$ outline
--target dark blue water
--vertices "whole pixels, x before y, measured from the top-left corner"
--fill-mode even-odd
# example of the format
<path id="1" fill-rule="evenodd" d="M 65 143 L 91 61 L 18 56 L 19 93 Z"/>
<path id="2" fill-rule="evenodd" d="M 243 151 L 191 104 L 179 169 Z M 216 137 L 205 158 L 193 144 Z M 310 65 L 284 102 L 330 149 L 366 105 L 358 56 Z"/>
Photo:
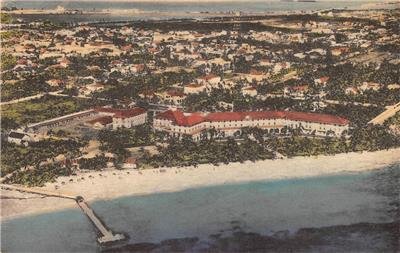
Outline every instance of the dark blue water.
<path id="1" fill-rule="evenodd" d="M 204 2 L 200 1 L 194 2 L 167 2 L 159 1 L 143 2 L 93 1 L 5 1 L 3 6 L 30 9 L 55 9 L 59 6 L 69 10 L 97 11 L 108 10 L 136 10 L 135 14 L 124 14 L 98 15 L 58 15 L 58 18 L 63 18 L 67 20 L 72 18 L 76 21 L 118 21 L 155 19 L 178 18 L 188 17 L 186 13 L 193 13 L 189 17 L 195 18 L 200 16 L 195 13 L 205 12 L 220 13 L 235 12 L 240 11 L 246 13 L 260 13 L 282 11 L 306 11 L 330 9 L 334 8 L 339 9 L 347 8 L 350 9 L 357 9 L 362 8 L 364 4 L 382 2 L 373 0 L 365 1 L 360 0 L 340 1 L 295 2 L 253 0 L 249 1 L 216 2 L 208 1 Z M 52 15 L 46 18 L 55 19 Z M 40 18 L 40 16 L 32 16 L 36 18 Z"/>
<path id="2" fill-rule="evenodd" d="M 136 9 L 144 11 L 175 12 L 223 12 L 234 11 L 253 12 L 276 11 L 305 10 L 310 10 L 332 8 L 356 8 L 366 3 L 377 2 L 384 2 L 382 1 L 328 1 L 306 2 L 292 2 L 270 1 L 252 0 L 254 1 L 227 1 L 223 2 L 213 1 L 181 2 L 164 1 L 138 2 L 98 1 L 5 1 L 4 5 L 9 7 L 13 6 L 26 9 L 55 9 L 58 5 L 67 9 L 78 10 L 95 10 L 118 9 L 124 10 L 131 9 Z"/>
<path id="3" fill-rule="evenodd" d="M 305 227 L 315 227 L 363 222 L 383 222 L 391 219 L 381 210 L 386 199 L 367 190 L 370 173 L 355 174 L 269 182 L 256 182 L 241 184 L 215 186 L 188 190 L 178 192 L 126 197 L 105 201 L 98 201 L 91 204 L 95 211 L 109 227 L 118 232 L 125 232 L 129 234 L 132 242 L 157 242 L 164 239 L 194 236 L 206 239 L 208 235 L 218 233 L 231 233 L 233 222 L 244 230 L 266 234 L 275 231 Z M 19 218 L 2 222 L 1 249 L 7 252 L 89 252 L 98 250 L 96 243 L 96 235 L 92 226 L 78 208 L 59 212 Z"/>

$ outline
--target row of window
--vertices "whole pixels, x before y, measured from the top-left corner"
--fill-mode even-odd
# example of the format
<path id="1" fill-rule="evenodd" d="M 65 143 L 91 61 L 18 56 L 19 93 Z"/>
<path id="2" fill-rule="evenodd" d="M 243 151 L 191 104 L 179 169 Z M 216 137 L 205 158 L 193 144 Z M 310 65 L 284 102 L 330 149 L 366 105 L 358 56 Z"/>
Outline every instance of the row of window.
<path id="1" fill-rule="evenodd" d="M 335 124 L 312 123 L 306 123 L 308 122 L 301 124 L 293 124 L 286 125 L 292 128 L 296 128 L 302 126 L 305 128 L 310 129 L 314 128 L 313 125 L 319 125 L 319 130 L 337 130 L 337 131 L 341 130 L 339 125 Z M 240 121 L 232 121 L 236 124 L 222 124 L 224 123 L 218 124 L 210 124 L 214 127 L 218 128 L 233 127 L 240 128 L 248 126 L 250 127 L 255 126 L 253 127 L 268 126 L 276 126 L 276 122 L 262 122 L 261 125 L 258 121 L 255 125 L 251 124 L 245 124 L 245 122 L 240 123 L 235 123 Z M 190 127 L 186 127 L 176 126 L 175 131 L 186 133 L 189 133 L 193 131 L 201 129 L 205 127 L 204 124 L 200 124 Z M 159 121 L 155 122 L 155 125 L 166 126 L 173 125 L 169 122 L 171 121 L 164 120 Z M 326 127 L 326 125 L 330 126 L 331 127 Z"/>

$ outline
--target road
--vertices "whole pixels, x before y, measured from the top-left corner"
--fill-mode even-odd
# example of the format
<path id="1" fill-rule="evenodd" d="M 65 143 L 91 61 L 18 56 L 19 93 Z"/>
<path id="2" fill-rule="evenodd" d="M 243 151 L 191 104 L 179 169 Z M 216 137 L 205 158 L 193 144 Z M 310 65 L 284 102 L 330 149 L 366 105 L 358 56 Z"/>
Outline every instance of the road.
<path id="1" fill-rule="evenodd" d="M 378 105 L 369 103 L 353 102 L 344 101 L 332 100 L 320 100 L 323 102 L 330 104 L 334 104 L 338 105 L 339 104 L 344 105 L 348 105 L 348 104 L 360 106 L 369 107 L 381 107 Z"/>
<path id="2" fill-rule="evenodd" d="M 39 94 L 27 97 L 22 98 L 9 101 L 3 102 L 0 103 L 0 106 L 5 105 L 13 104 L 25 101 L 27 101 L 40 98 L 44 96 L 45 94 L 46 93 L 41 93 Z"/>
<path id="3" fill-rule="evenodd" d="M 93 97 L 90 97 L 81 95 L 75 96 L 71 96 L 66 94 L 62 94 L 62 90 L 59 90 L 57 91 L 45 93 L 40 93 L 36 95 L 26 97 L 0 103 L 0 106 L 5 105 L 13 104 L 17 103 L 31 100 L 40 98 L 44 96 L 44 95 L 48 95 L 62 97 L 70 97 L 86 99 L 93 99 Z M 109 101 L 107 102 L 113 101 L 112 99 L 100 98 L 95 98 L 96 100 Z"/>
<path id="4" fill-rule="evenodd" d="M 382 124 L 388 119 L 393 116 L 398 112 L 400 111 L 400 102 L 392 106 L 387 107 L 387 109 L 383 112 L 367 123 L 375 124 L 373 125 L 378 125 Z"/>

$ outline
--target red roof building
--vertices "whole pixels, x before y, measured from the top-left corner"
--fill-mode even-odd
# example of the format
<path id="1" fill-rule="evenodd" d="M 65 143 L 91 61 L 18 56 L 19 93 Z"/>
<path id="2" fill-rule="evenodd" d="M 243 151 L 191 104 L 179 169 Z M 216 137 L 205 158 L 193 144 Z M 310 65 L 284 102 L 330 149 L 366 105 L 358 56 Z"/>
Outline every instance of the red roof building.
<path id="1" fill-rule="evenodd" d="M 101 115 L 112 117 L 112 127 L 115 129 L 122 127 L 129 128 L 135 126 L 140 125 L 145 123 L 147 119 L 147 112 L 145 109 L 138 107 L 127 109 L 122 109 L 103 107 L 99 107 L 101 108 L 96 108 L 95 111 L 99 113 Z"/>
<path id="2" fill-rule="evenodd" d="M 97 129 L 105 128 L 112 125 L 113 120 L 111 116 L 102 116 L 97 118 L 96 118 L 92 120 L 87 121 L 86 124 L 91 126 Z"/>
<path id="3" fill-rule="evenodd" d="M 310 133 L 314 131 L 316 135 L 325 135 L 330 132 L 337 136 L 341 135 L 346 130 L 348 130 L 349 120 L 338 116 L 326 114 L 302 112 L 280 111 L 262 111 L 238 112 L 192 113 L 184 113 L 178 110 L 169 110 L 157 115 L 154 120 L 154 127 L 156 130 L 167 131 L 173 134 L 188 134 L 193 136 L 206 129 L 214 128 L 225 133 L 225 136 L 228 136 L 244 127 L 257 127 L 267 129 L 272 129 L 280 131 L 286 127 L 295 128 L 302 127 L 305 133 Z"/>

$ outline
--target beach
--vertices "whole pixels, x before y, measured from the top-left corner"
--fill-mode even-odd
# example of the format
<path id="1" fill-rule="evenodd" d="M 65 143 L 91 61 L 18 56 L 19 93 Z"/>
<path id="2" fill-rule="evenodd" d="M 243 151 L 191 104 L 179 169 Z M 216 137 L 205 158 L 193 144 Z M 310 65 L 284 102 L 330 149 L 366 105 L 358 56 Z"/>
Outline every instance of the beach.
<path id="1" fill-rule="evenodd" d="M 253 162 L 238 163 L 216 166 L 205 164 L 197 167 L 165 168 L 141 170 L 117 170 L 90 172 L 68 177 L 59 177 L 55 183 L 50 183 L 39 189 L 43 190 L 76 196 L 83 196 L 87 201 L 92 202 L 103 200 L 108 200 L 128 196 L 134 196 L 149 195 L 158 193 L 177 192 L 188 189 L 250 182 L 308 178 L 313 177 L 365 172 L 385 167 L 400 162 L 400 148 L 373 152 L 339 154 L 331 156 L 298 157 L 275 160 L 269 160 Z M 45 213 L 71 208 L 76 208 L 76 203 L 72 200 L 49 197 L 43 198 L 33 194 L 26 194 L 2 190 L 2 219 L 9 219 L 29 215 Z"/>

